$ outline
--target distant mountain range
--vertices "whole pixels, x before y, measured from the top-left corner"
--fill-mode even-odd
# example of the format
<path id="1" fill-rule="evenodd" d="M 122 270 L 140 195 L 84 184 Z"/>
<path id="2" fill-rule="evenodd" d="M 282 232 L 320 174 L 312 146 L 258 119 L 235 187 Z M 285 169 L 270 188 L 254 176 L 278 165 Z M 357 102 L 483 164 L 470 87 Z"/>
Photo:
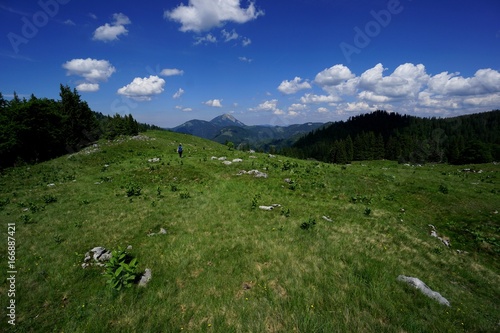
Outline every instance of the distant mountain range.
<path id="1" fill-rule="evenodd" d="M 285 126 L 268 126 L 260 125 L 248 126 L 229 114 L 223 114 L 209 121 L 193 119 L 171 129 L 175 132 L 189 134 L 221 143 L 232 142 L 237 146 L 242 145 L 247 145 L 251 148 L 268 150 L 270 146 L 274 146 L 275 148 L 279 148 L 291 145 L 302 136 L 325 125 L 322 123 L 310 123 Z"/>

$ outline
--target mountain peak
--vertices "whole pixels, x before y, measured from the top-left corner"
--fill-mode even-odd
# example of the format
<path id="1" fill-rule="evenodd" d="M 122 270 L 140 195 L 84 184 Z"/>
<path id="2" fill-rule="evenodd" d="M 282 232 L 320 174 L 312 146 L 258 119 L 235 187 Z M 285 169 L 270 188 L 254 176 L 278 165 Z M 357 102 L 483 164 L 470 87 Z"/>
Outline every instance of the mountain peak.
<path id="1" fill-rule="evenodd" d="M 246 125 L 238 120 L 230 114 L 225 114 L 221 115 L 211 120 L 210 123 L 221 127 L 234 126 L 242 127 L 246 126 Z"/>

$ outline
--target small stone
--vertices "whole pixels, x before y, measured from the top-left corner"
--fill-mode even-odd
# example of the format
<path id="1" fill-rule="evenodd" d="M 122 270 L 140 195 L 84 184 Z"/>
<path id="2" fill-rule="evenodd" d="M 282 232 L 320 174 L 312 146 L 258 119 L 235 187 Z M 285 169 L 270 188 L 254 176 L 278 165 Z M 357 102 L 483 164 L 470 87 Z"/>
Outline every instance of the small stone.
<path id="1" fill-rule="evenodd" d="M 420 279 L 413 277 L 408 277 L 403 275 L 399 275 L 397 278 L 398 281 L 406 282 L 409 285 L 419 290 L 424 294 L 429 297 L 439 302 L 439 303 L 443 305 L 450 306 L 450 302 L 439 293 L 432 290 L 422 281 Z"/>
<path id="2" fill-rule="evenodd" d="M 145 271 L 141 277 L 141 278 L 138 284 L 139 286 L 144 287 L 148 284 L 152 277 L 152 274 L 151 269 L 147 268 L 146 267 Z"/>

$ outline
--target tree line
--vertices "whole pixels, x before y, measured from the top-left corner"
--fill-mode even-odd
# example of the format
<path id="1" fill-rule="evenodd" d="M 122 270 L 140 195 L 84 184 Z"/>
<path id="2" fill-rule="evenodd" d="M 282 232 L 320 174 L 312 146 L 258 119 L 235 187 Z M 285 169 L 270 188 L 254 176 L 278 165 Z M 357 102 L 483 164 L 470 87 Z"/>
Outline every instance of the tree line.
<path id="1" fill-rule="evenodd" d="M 77 151 L 101 138 L 112 139 L 120 135 L 136 135 L 141 131 L 149 129 L 159 129 L 159 127 L 139 123 L 130 115 L 120 116 L 119 114 L 108 116 L 92 111 L 86 102 L 82 100 L 76 89 L 71 90 L 68 86 L 60 85 L 60 100 L 34 97 L 33 93 L 29 99 L 20 99 L 15 92 L 12 100 L 6 100 L 0 92 L 0 168 L 2 168 L 24 163 L 34 163 L 39 162 Z"/>
<path id="2" fill-rule="evenodd" d="M 422 118 L 379 110 L 372 113 L 355 116 L 344 122 L 337 122 L 314 131 L 302 137 L 289 148 L 284 148 L 279 152 L 288 156 L 300 158 L 312 158 L 321 161 L 342 164 L 349 163 L 353 161 L 385 159 L 398 161 L 402 163 L 427 163 L 427 162 L 456 164 L 483 163 L 500 160 L 500 110 L 481 113 L 451 118 Z"/>

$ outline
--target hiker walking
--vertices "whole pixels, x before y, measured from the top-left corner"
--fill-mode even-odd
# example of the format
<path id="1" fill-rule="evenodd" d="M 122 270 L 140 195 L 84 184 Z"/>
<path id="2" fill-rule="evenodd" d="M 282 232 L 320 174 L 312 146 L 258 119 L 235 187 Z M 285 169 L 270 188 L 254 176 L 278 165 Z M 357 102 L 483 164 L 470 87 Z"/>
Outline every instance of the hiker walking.
<path id="1" fill-rule="evenodd" d="M 179 144 L 178 149 L 177 147 L 177 151 L 178 153 L 180 158 L 182 158 L 182 154 L 183 150 L 182 144 Z"/>

